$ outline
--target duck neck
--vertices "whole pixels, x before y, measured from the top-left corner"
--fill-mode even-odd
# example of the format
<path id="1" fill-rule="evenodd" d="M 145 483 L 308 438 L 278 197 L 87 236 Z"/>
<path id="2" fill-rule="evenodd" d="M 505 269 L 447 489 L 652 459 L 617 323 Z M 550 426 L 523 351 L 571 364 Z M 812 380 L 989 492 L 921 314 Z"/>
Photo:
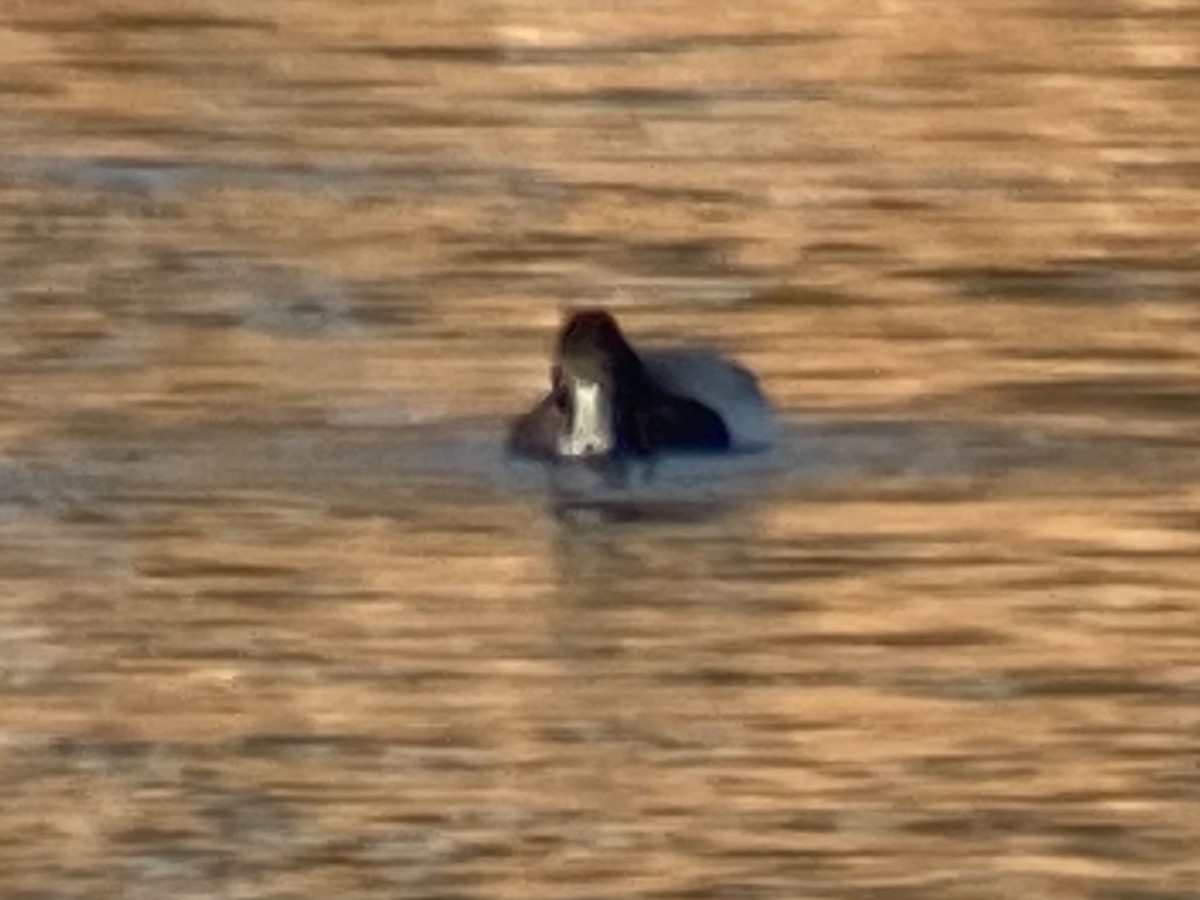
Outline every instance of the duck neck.
<path id="1" fill-rule="evenodd" d="M 617 431 L 615 425 L 613 393 L 609 386 L 593 381 L 566 376 L 563 386 L 568 396 L 567 427 L 559 438 L 559 450 L 562 455 L 570 457 L 583 457 L 603 455 L 611 452 L 617 447 Z"/>
<path id="2" fill-rule="evenodd" d="M 632 411 L 638 399 L 652 389 L 641 361 L 631 352 L 613 361 L 613 367 L 600 378 L 561 371 L 559 387 L 566 401 L 567 426 L 559 438 L 559 450 L 562 455 L 572 457 L 594 457 L 632 449 L 635 442 L 631 439 Z"/>

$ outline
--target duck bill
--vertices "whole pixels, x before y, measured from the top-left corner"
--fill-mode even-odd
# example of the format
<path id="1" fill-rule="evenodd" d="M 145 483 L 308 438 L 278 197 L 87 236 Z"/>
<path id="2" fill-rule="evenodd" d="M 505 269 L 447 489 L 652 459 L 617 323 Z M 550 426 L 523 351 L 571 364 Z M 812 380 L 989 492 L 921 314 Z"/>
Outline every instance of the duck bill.
<path id="1" fill-rule="evenodd" d="M 610 453 L 616 448 L 611 403 L 611 392 L 596 382 L 566 376 L 562 381 L 569 398 L 567 427 L 559 438 L 559 451 L 564 457 L 583 458 L 602 456 Z"/>

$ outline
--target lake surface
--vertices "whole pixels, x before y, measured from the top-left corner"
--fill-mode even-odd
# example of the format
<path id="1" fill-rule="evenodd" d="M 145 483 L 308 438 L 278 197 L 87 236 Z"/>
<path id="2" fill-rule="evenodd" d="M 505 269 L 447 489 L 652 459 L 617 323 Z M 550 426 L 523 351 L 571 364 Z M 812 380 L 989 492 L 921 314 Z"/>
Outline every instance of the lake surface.
<path id="1" fill-rule="evenodd" d="M 0 651 L 0 895 L 6 898 L 859 898 L 1181 900 L 1200 896 L 1200 10 L 1188 0 L 915 0 L 711 3 L 551 0 L 63 2 L 0 9 Z M 538 398 L 561 310 L 584 302 L 612 307 L 636 341 L 692 340 L 721 348 L 757 371 L 780 413 L 780 444 L 761 457 L 666 462 L 621 487 L 504 458 L 504 420 Z"/>

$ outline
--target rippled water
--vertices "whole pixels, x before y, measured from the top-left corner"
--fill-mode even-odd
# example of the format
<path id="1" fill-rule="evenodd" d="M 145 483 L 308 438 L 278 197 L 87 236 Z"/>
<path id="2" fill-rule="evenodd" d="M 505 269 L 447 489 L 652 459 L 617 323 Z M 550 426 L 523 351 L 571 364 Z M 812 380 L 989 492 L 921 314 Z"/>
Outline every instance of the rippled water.
<path id="1" fill-rule="evenodd" d="M 1200 12 L 1191 0 L 1014 0 L 597 4 L 574 0 L 67 2 L 0 9 L 0 775 L 0 892 L 6 897 L 826 898 L 1200 898 L 1200 306 L 1200 79 Z M 620 487 L 508 460 L 499 452 L 504 419 L 537 398 L 561 307 L 604 302 L 644 341 L 683 337 L 723 347 L 757 370 L 782 415 L 781 444 L 767 456 L 668 462 Z"/>

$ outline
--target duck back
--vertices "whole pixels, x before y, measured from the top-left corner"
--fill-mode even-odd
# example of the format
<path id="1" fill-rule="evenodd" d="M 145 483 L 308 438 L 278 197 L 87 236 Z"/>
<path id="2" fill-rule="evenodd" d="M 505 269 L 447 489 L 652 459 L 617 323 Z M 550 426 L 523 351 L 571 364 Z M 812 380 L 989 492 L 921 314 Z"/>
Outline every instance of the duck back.
<path id="1" fill-rule="evenodd" d="M 695 401 L 709 408 L 719 416 L 728 430 L 732 448 L 740 450 L 760 450 L 770 445 L 774 437 L 771 408 L 754 375 L 744 367 L 708 347 L 681 347 L 644 348 L 639 354 L 651 380 L 663 391 Z"/>

